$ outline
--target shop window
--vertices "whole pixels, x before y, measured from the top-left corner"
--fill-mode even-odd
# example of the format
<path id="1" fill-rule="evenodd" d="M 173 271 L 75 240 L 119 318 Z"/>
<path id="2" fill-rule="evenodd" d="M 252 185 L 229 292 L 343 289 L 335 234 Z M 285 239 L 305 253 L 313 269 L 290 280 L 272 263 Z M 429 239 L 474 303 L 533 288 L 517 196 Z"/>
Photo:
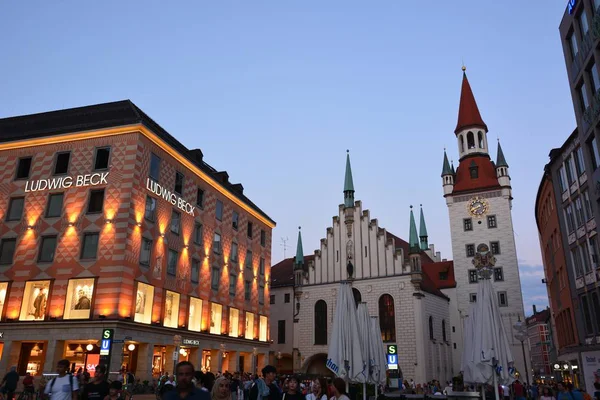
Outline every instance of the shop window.
<path id="1" fill-rule="evenodd" d="M 99 238 L 99 233 L 86 233 L 83 235 L 81 255 L 80 259 L 94 259 L 97 257 L 97 253 Z"/>
<path id="2" fill-rule="evenodd" d="M 200 332 L 202 328 L 202 300 L 198 298 L 194 297 L 190 297 L 189 311 L 188 324 L 188 329 L 196 332 Z"/>
<path id="3" fill-rule="evenodd" d="M 30 281 L 26 282 L 25 289 L 22 302 L 19 320 L 23 321 L 44 320 L 47 313 L 47 304 L 49 293 L 50 283 L 49 279 L 44 281 Z"/>
<path id="4" fill-rule="evenodd" d="M 199 281 L 200 263 L 200 261 L 196 259 L 192 259 L 191 264 L 191 282 L 196 283 L 200 282 Z"/>
<path id="5" fill-rule="evenodd" d="M 167 274 L 175 276 L 176 274 L 178 259 L 179 255 L 178 252 L 172 249 L 168 249 L 167 266 Z"/>
<path id="6" fill-rule="evenodd" d="M 237 211 L 233 211 L 232 216 L 232 228 L 237 231 L 238 230 L 239 220 L 239 215 Z"/>
<path id="7" fill-rule="evenodd" d="M 32 157 L 19 158 L 16 172 L 15 179 L 27 179 L 29 176 L 31 168 L 32 162 Z"/>
<path id="8" fill-rule="evenodd" d="M 8 282 L 0 282 L 0 316 L 4 315 L 3 314 L 6 297 L 8 290 Z"/>
<path id="9" fill-rule="evenodd" d="M 7 238 L 0 241 L 0 264 L 6 265 L 7 264 L 12 264 L 16 245 L 16 238 Z"/>
<path id="10" fill-rule="evenodd" d="M 230 337 L 236 337 L 236 339 L 239 335 L 239 310 L 235 308 L 230 308 L 229 311 L 229 331 L 228 333 Z"/>
<path id="11" fill-rule="evenodd" d="M 203 235 L 203 225 L 198 223 L 195 224 L 194 233 L 194 243 L 197 244 L 202 245 L 203 241 L 202 239 Z"/>
<path id="12" fill-rule="evenodd" d="M 57 236 L 53 235 L 54 236 L 45 236 L 41 238 L 40 247 L 38 257 L 38 262 L 53 262 L 56 249 L 57 241 Z"/>
<path id="13" fill-rule="evenodd" d="M 196 204 L 199 208 L 203 208 L 204 196 L 204 190 L 200 188 L 197 188 L 197 200 Z"/>
<path id="14" fill-rule="evenodd" d="M 252 222 L 248 222 L 247 225 L 247 237 L 251 239 L 252 239 L 253 235 L 253 226 Z"/>
<path id="15" fill-rule="evenodd" d="M 165 296 L 164 312 L 163 325 L 166 327 L 177 328 L 178 326 L 179 307 L 180 301 L 180 294 L 178 293 L 167 290 Z"/>
<path id="16" fill-rule="evenodd" d="M 179 195 L 181 196 L 183 192 L 184 184 L 184 176 L 181 172 L 176 172 L 175 179 L 174 192 Z"/>
<path id="17" fill-rule="evenodd" d="M 142 238 L 141 244 L 140 257 L 140 264 L 147 266 L 149 266 L 150 262 L 151 255 L 152 249 L 152 240 L 146 238 Z"/>
<path id="18" fill-rule="evenodd" d="M 266 245 L 266 231 L 261 229 L 260 234 L 260 242 L 261 246 L 265 247 Z"/>
<path id="19" fill-rule="evenodd" d="M 171 232 L 177 235 L 179 235 L 181 226 L 181 214 L 178 212 L 173 210 L 172 213 L 170 227 Z"/>
<path id="20" fill-rule="evenodd" d="M 10 198 L 8 211 L 6 217 L 6 221 L 17 221 L 21 220 L 23 212 L 24 204 L 24 198 L 22 197 Z"/>
<path id="21" fill-rule="evenodd" d="M 109 165 L 110 151 L 110 147 L 104 147 L 100 148 L 97 148 L 96 150 L 94 166 L 94 170 L 104 170 L 108 169 Z"/>
<path id="22" fill-rule="evenodd" d="M 220 273 L 220 269 L 217 267 L 213 267 L 211 273 L 211 289 L 216 291 L 219 289 Z"/>
<path id="23" fill-rule="evenodd" d="M 102 213 L 103 209 L 104 193 L 104 189 L 97 190 L 91 190 L 88 203 L 87 213 L 90 214 L 98 213 Z"/>
<path id="24" fill-rule="evenodd" d="M 154 221 L 155 219 L 156 203 L 156 199 L 148 195 L 146 198 L 144 217 L 146 220 L 150 221 Z"/>
<path id="25" fill-rule="evenodd" d="M 54 171 L 54 175 L 60 175 L 67 174 L 69 166 L 71 152 L 61 152 L 57 153 L 55 162 Z"/>
<path id="26" fill-rule="evenodd" d="M 239 261 L 238 260 L 238 245 L 236 242 L 232 242 L 232 244 L 230 256 L 230 261 L 235 262 Z"/>
<path id="27" fill-rule="evenodd" d="M 235 296 L 236 292 L 237 282 L 237 275 L 234 273 L 233 273 L 229 275 L 229 292 L 230 296 Z"/>
<path id="28" fill-rule="evenodd" d="M 221 253 L 221 236 L 220 234 L 215 232 L 214 234 L 213 243 L 213 252 L 219 254 Z"/>
<path id="29" fill-rule="evenodd" d="M 66 301 L 65 306 L 65 310 L 63 316 L 64 319 L 89 319 L 92 307 L 92 302 L 94 291 L 94 278 L 84 278 L 82 279 L 70 279 L 68 284 Z"/>
<path id="30" fill-rule="evenodd" d="M 215 216 L 218 221 L 222 221 L 223 213 L 223 205 L 222 201 L 218 200 L 216 202 Z"/>
<path id="31" fill-rule="evenodd" d="M 245 338 L 250 340 L 254 339 L 254 314 L 249 312 L 246 312 L 245 329 Z"/>
<path id="32" fill-rule="evenodd" d="M 259 261 L 259 274 L 264 275 L 265 273 L 265 259 L 261 257 Z"/>
<path id="33" fill-rule="evenodd" d="M 215 303 L 211 303 L 210 316 L 210 334 L 221 334 L 222 312 L 222 305 Z"/>
<path id="34" fill-rule="evenodd" d="M 49 195 L 47 204 L 46 213 L 46 217 L 49 218 L 60 217 L 62 213 L 64 194 L 62 193 L 54 193 Z"/>
<path id="35" fill-rule="evenodd" d="M 141 282 L 137 282 L 137 289 L 135 309 L 134 321 L 147 324 L 151 324 L 153 302 L 154 296 L 154 287 L 150 285 Z"/>
<path id="36" fill-rule="evenodd" d="M 260 317 L 259 315 L 259 341 L 266 342 L 268 337 L 268 318 L 265 316 L 261 315 Z"/>

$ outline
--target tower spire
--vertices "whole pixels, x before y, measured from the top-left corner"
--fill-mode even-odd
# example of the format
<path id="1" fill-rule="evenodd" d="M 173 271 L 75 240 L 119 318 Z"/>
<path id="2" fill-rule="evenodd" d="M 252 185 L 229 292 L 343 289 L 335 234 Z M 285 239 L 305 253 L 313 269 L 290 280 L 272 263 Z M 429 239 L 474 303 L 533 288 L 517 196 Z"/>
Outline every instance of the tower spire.
<path id="1" fill-rule="evenodd" d="M 352 173 L 349 155 L 349 150 L 347 150 L 346 167 L 345 173 L 344 188 L 344 206 L 347 208 L 354 207 L 354 194 L 355 190 L 354 190 Z"/>
<path id="2" fill-rule="evenodd" d="M 298 232 L 297 247 L 295 259 L 294 261 L 295 269 L 302 269 L 304 262 L 304 258 L 302 240 L 301 231 L 301 227 L 298 227 L 299 231 Z"/>
<path id="3" fill-rule="evenodd" d="M 428 235 L 425 220 L 422 205 L 421 203 L 420 208 L 420 226 L 419 231 L 420 245 L 420 249 L 422 250 L 426 250 L 429 248 L 428 241 Z"/>
<path id="4" fill-rule="evenodd" d="M 443 168 L 441 176 L 443 177 L 443 176 L 452 174 L 452 172 L 448 159 L 447 154 L 445 149 L 444 148 L 444 153 Z"/>
<path id="5" fill-rule="evenodd" d="M 475 127 L 483 128 L 487 134 L 488 129 L 481 116 L 466 74 L 466 67 L 462 66 L 463 75 L 458 118 L 455 134 L 457 134 L 462 130 L 466 128 Z"/>
<path id="6" fill-rule="evenodd" d="M 498 141 L 497 156 L 496 167 L 508 167 L 508 165 L 505 159 L 500 143 L 499 139 Z"/>
<path id="7" fill-rule="evenodd" d="M 420 249 L 419 238 L 417 231 L 413 210 L 413 206 L 411 204 L 410 209 L 410 218 L 409 241 L 409 254 L 419 253 Z"/>

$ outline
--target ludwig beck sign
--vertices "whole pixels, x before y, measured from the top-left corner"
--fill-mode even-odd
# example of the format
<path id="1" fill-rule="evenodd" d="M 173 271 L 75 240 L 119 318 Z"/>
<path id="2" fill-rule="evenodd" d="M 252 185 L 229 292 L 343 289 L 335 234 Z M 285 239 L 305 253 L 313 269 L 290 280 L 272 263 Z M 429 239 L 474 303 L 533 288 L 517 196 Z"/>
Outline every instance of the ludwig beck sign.
<path id="1" fill-rule="evenodd" d="M 192 216 L 194 216 L 195 207 L 185 200 L 158 183 L 148 177 L 146 186 L 147 190 L 169 202 L 174 206 Z"/>
<path id="2" fill-rule="evenodd" d="M 71 176 L 65 176 L 48 179 L 44 179 L 27 181 L 25 187 L 25 192 L 32 192 L 48 190 L 67 189 L 73 187 L 83 187 L 107 184 L 107 178 L 110 172 L 104 172 L 102 173 L 98 173 L 79 175 L 73 177 Z"/>

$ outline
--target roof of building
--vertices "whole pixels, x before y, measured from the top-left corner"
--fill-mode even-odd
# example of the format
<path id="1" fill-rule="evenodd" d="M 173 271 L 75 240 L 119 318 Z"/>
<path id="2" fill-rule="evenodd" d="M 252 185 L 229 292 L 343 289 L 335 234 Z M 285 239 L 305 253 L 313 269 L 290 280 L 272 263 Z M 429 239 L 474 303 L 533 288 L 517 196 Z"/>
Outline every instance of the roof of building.
<path id="1" fill-rule="evenodd" d="M 390 232 L 386 231 L 387 239 L 393 239 L 395 244 L 395 248 L 402 248 L 405 259 L 404 262 L 408 262 L 409 248 L 409 243 L 395 235 Z M 431 263 L 434 261 L 424 252 L 420 252 L 421 264 Z"/>
<path id="2" fill-rule="evenodd" d="M 440 262 L 422 264 L 422 269 L 423 271 L 435 285 L 439 289 L 455 288 L 456 284 L 453 261 L 444 261 Z"/>
<path id="3" fill-rule="evenodd" d="M 445 175 L 453 175 L 452 169 L 448 160 L 446 150 L 444 150 L 444 154 L 443 167 L 441 176 L 443 177 Z"/>
<path id="4" fill-rule="evenodd" d="M 295 261 L 296 257 L 291 257 L 283 260 L 276 264 L 271 267 L 271 288 L 279 287 L 294 286 L 294 269 Z M 307 266 L 309 262 L 314 260 L 314 255 L 310 255 L 308 256 L 304 256 L 304 265 Z"/>
<path id="5" fill-rule="evenodd" d="M 501 147 L 500 141 L 498 141 L 497 154 L 497 160 L 495 164 L 496 167 L 508 167 L 506 160 Z"/>
<path id="6" fill-rule="evenodd" d="M 531 325 L 537 323 L 546 323 L 550 318 L 550 310 L 547 308 L 543 310 L 536 313 L 531 316 L 526 318 L 526 323 L 527 325 Z"/>
<path id="7" fill-rule="evenodd" d="M 435 282 L 431 279 L 429 275 L 425 273 L 422 274 L 422 279 L 420 284 L 421 290 L 422 290 L 433 295 L 443 298 L 447 300 L 450 300 L 448 296 L 447 296 L 437 287 Z"/>
<path id="8" fill-rule="evenodd" d="M 463 72 L 463 75 L 457 125 L 455 131 L 456 134 L 462 130 L 473 127 L 483 128 L 487 133 L 488 129 L 487 126 L 482 119 L 470 85 L 465 72 Z"/>
<path id="9" fill-rule="evenodd" d="M 271 218 L 243 194 L 243 186 L 239 184 L 232 184 L 226 179 L 229 175 L 224 171 L 220 172 L 202 160 L 202 152 L 198 149 L 190 150 L 165 130 L 129 100 L 113 102 L 34 114 L 0 119 L 0 142 L 7 142 L 47 137 L 55 135 L 110 128 L 129 125 L 142 124 L 201 170 L 221 184 L 227 191 L 268 220 L 275 224 Z"/>
<path id="10" fill-rule="evenodd" d="M 461 192 L 479 191 L 480 190 L 498 188 L 500 187 L 495 168 L 488 155 L 477 154 L 473 154 L 462 159 L 457 168 L 456 173 L 455 184 L 453 190 L 453 194 Z M 470 168 L 477 167 L 478 171 L 477 178 L 471 178 Z"/>

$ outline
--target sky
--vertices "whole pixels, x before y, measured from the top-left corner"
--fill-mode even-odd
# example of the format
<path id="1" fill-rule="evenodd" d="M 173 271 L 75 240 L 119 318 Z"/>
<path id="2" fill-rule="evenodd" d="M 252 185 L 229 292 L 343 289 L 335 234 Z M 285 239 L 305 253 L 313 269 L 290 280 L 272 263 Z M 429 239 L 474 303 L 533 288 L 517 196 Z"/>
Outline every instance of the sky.
<path id="1" fill-rule="evenodd" d="M 273 232 L 272 264 L 284 258 L 284 239 L 288 258 L 295 252 L 298 226 L 302 226 L 304 249 L 308 255 L 317 249 L 342 200 L 346 148 L 350 150 L 357 199 L 389 232 L 408 238 L 409 206 L 423 204 L 431 243 L 448 259 L 452 258 L 448 215 L 440 178 L 444 149 L 457 162 L 456 125 L 463 62 L 484 121 L 488 126 L 493 160 L 496 156 L 495 141 L 499 138 L 509 165 L 513 192 L 513 219 L 526 312 L 530 314 L 532 303 L 542 308 L 548 304 L 534 212 L 535 198 L 550 149 L 560 146 L 576 126 L 558 28 L 567 0 L 493 1 L 313 1 L 182 1 L 171 4 L 155 0 L 86 2 L 66 1 L 1 2 L 0 7 L 0 118 L 126 99 L 130 99 L 188 148 L 202 148 L 206 161 L 218 170 L 227 170 L 233 183 L 242 182 L 246 194 L 278 223 Z"/>

